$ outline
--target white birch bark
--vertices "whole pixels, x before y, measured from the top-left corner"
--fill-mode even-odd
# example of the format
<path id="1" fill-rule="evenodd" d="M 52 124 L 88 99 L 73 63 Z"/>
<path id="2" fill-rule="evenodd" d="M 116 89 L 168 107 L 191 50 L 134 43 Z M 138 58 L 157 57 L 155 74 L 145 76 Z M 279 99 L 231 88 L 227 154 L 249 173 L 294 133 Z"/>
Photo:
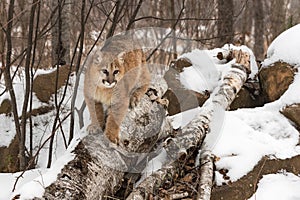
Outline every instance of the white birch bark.
<path id="1" fill-rule="evenodd" d="M 213 183 L 213 175 L 214 173 L 213 168 L 214 164 L 213 161 L 213 157 L 212 153 L 209 150 L 201 152 L 200 161 L 201 168 L 200 169 L 200 175 L 201 177 L 199 185 L 198 192 L 197 200 L 210 200 L 212 187 Z"/>

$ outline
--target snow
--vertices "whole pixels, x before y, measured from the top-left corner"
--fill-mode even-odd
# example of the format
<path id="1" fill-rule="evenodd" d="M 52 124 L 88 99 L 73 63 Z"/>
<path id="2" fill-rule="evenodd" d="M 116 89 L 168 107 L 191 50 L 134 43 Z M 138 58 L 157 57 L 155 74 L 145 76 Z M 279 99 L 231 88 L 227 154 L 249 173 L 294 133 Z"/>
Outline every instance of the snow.
<path id="1" fill-rule="evenodd" d="M 235 111 L 226 112 L 223 130 L 221 130 L 221 136 L 212 152 L 221 159 L 216 162 L 217 169 L 227 169 L 230 171 L 226 174 L 230 177 L 230 181 L 235 181 L 250 172 L 260 159 L 267 155 L 277 158 L 284 159 L 300 154 L 300 148 L 297 146 L 299 138 L 299 132 L 290 124 L 288 120 L 281 115 L 278 111 L 271 111 L 258 108 L 256 109 L 242 109 Z M 221 178 L 216 180 L 218 185 L 220 185 L 226 181 Z"/>
<path id="2" fill-rule="evenodd" d="M 300 154 L 300 147 L 297 145 L 299 140 L 299 133 L 292 125 L 279 111 L 280 110 L 289 103 L 300 102 L 300 97 L 297 93 L 297 88 L 300 88 L 300 77 L 298 73 L 295 77 L 295 81 L 291 84 L 287 92 L 278 100 L 272 103 L 266 104 L 265 106 L 251 109 L 241 109 L 234 111 L 226 111 L 223 123 L 222 129 L 219 129 L 219 137 L 216 137 L 215 144 L 211 145 L 213 147 L 212 152 L 221 159 L 215 163 L 218 170 L 224 168 L 229 169 L 228 175 L 231 181 L 235 181 L 250 172 L 260 159 L 265 156 L 269 156 L 282 159 L 289 158 L 294 156 Z M 170 117 L 173 127 L 177 128 L 185 126 L 196 114 L 200 112 L 201 108 L 195 108 Z M 216 183 L 220 186 L 223 182 L 227 182 L 221 176 L 217 176 Z M 291 99 L 288 98 L 289 95 Z"/>
<path id="3" fill-rule="evenodd" d="M 14 66 L 11 69 L 12 75 L 17 69 L 16 75 L 13 81 L 13 85 L 15 92 L 17 104 L 18 114 L 21 115 L 24 97 L 25 89 L 25 83 L 24 78 L 25 76 L 24 71 L 18 70 L 18 68 Z M 0 143 L 0 147 L 3 146 L 8 146 L 15 135 L 15 131 L 13 118 L 3 114 L 1 115 L 0 116 L 0 121 L 4 123 L 0 123 L 0 130 L 4 130 L 6 131 L 0 134 L 4 134 L 1 138 Z M 32 109 L 38 108 L 46 104 L 39 101 L 36 96 L 34 92 L 33 94 L 33 102 Z M 47 70 L 39 69 L 35 72 L 35 76 L 38 74 L 42 74 L 49 73 L 54 70 Z M 7 92 L 0 96 L 0 102 L 1 102 L 6 99 L 10 99 L 8 92 Z M 1 80 L 1 90 L 4 90 L 4 80 Z M 29 110 L 29 105 L 28 107 L 28 112 Z"/>
<path id="4" fill-rule="evenodd" d="M 222 78 L 231 68 L 231 64 L 235 62 L 235 59 L 229 62 L 224 64 L 224 61 L 221 61 L 215 57 L 219 53 L 217 52 L 222 52 L 230 50 L 241 50 L 249 53 L 250 57 L 250 63 L 251 73 L 248 78 L 254 79 L 258 71 L 258 67 L 256 63 L 254 54 L 248 47 L 244 46 L 235 46 L 231 44 L 229 45 L 225 45 L 221 48 L 218 48 L 210 50 L 202 50 L 196 49 L 190 52 L 183 54 L 178 58 L 183 58 L 189 60 L 193 66 L 184 68 L 183 71 L 179 75 L 179 79 L 185 88 L 201 93 L 202 93 L 206 90 L 209 91 L 213 91 L 216 87 Z"/>
<path id="5" fill-rule="evenodd" d="M 272 42 L 267 51 L 267 58 L 263 61 L 263 66 L 268 66 L 272 64 L 277 61 L 283 61 L 288 63 L 292 65 L 300 65 L 300 56 L 299 58 L 300 52 L 300 41 L 299 37 L 300 33 L 300 24 L 298 24 L 289 29 L 282 33 Z"/>
<path id="6" fill-rule="evenodd" d="M 219 73 L 215 67 L 211 57 L 210 56 L 207 52 L 202 50 L 196 49 L 189 53 L 184 54 L 178 58 L 185 58 L 189 60 L 192 64 L 192 66 L 184 69 L 184 70 L 180 75 L 180 80 L 183 85 L 187 88 L 201 93 L 202 92 L 206 90 L 211 91 L 216 87 L 219 79 L 220 74 Z M 191 80 L 195 80 L 196 81 L 191 81 Z"/>
<path id="7" fill-rule="evenodd" d="M 283 171 L 276 174 L 272 174 L 264 175 L 262 179 L 260 180 L 258 184 L 258 188 L 256 192 L 249 200 L 270 200 L 268 199 L 277 200 L 299 200 L 300 198 L 300 177 L 295 175 L 291 173 L 287 173 Z"/>

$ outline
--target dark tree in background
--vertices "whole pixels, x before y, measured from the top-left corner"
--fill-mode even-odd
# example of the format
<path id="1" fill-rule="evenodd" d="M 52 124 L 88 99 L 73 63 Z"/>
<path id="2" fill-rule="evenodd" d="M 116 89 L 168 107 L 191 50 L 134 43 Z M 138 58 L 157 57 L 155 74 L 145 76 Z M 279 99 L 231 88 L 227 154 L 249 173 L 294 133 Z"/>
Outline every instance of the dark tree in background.
<path id="1" fill-rule="evenodd" d="M 70 62 L 70 36 L 71 38 L 70 31 L 70 16 L 71 10 L 72 0 L 52 0 L 52 11 L 54 15 L 52 19 L 52 27 L 53 25 L 52 32 L 52 67 L 56 64 L 62 65 L 69 64 Z"/>
<path id="2" fill-rule="evenodd" d="M 254 6 L 254 27 L 255 31 L 254 36 L 254 54 L 256 55 L 256 59 L 259 60 L 263 60 L 264 56 L 264 16 L 264 12 L 263 5 L 261 0 L 253 0 Z"/>
<path id="3" fill-rule="evenodd" d="M 222 46 L 227 43 L 231 43 L 233 42 L 234 32 L 233 22 L 234 14 L 234 7 L 233 0 L 217 0 L 218 15 L 217 24 L 217 33 L 218 33 L 217 37 L 218 37 L 216 45 L 221 47 Z"/>

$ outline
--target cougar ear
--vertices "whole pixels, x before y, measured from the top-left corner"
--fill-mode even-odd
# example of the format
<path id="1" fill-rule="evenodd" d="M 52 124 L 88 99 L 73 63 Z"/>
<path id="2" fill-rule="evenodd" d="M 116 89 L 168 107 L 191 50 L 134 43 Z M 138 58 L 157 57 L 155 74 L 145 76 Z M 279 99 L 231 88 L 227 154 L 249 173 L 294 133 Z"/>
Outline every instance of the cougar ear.
<path id="1" fill-rule="evenodd" d="M 125 52 L 121 52 L 123 53 L 118 54 L 117 58 L 118 56 L 118 60 L 120 64 L 124 64 L 124 58 Z"/>

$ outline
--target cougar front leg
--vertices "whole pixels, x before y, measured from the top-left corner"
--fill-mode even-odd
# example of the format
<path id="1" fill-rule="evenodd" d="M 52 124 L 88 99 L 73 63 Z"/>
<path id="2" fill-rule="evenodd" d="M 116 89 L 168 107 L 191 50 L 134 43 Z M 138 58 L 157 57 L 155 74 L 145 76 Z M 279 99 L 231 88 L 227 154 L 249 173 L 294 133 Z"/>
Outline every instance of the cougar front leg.
<path id="1" fill-rule="evenodd" d="M 123 101 L 118 100 L 118 101 L 116 104 L 112 104 L 109 109 L 106 121 L 105 130 L 105 134 L 111 142 L 118 144 L 119 144 L 119 136 L 120 126 L 127 113 L 129 102 L 128 98 L 126 97 Z"/>
<path id="2" fill-rule="evenodd" d="M 90 114 L 91 124 L 87 127 L 87 131 L 92 133 L 96 133 L 103 129 L 104 125 L 104 117 L 105 119 L 102 103 L 95 102 L 94 100 L 89 98 L 85 98 L 85 101 L 88 108 Z"/>
<path id="3" fill-rule="evenodd" d="M 130 96 L 130 108 L 131 108 L 135 107 L 147 91 L 149 87 L 150 83 L 151 77 L 150 73 L 147 67 L 148 66 L 140 66 L 142 67 L 141 71 L 142 70 L 140 77 L 138 79 L 136 86 L 137 87 Z"/>

